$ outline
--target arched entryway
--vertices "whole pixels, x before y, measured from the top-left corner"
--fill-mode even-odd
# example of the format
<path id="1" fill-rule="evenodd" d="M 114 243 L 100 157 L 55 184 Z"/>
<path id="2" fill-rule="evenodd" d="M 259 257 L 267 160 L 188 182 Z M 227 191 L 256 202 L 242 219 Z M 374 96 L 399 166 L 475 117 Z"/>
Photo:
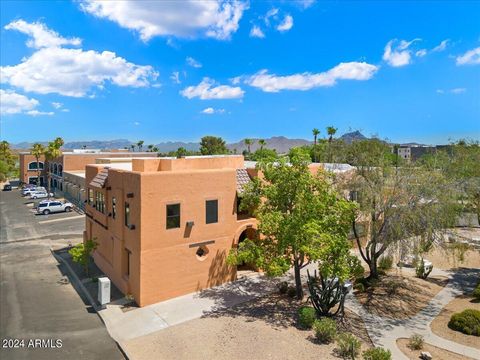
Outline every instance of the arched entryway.
<path id="1" fill-rule="evenodd" d="M 249 225 L 241 231 L 234 245 L 236 247 L 240 246 L 246 239 L 254 240 L 258 235 L 257 230 L 252 226 L 254 225 Z M 237 279 L 242 277 L 247 276 L 253 272 L 257 272 L 259 270 L 253 264 L 244 263 L 237 265 Z"/>

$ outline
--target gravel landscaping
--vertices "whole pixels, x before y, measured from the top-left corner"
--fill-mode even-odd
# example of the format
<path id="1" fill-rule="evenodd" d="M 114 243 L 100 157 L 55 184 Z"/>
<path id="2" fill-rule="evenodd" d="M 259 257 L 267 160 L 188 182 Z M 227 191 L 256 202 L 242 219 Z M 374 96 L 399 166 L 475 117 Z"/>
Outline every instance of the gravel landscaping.
<path id="1" fill-rule="evenodd" d="M 472 360 L 472 358 L 468 357 L 448 351 L 426 343 L 424 343 L 422 350 L 413 350 L 408 347 L 409 339 L 403 338 L 397 339 L 397 345 L 404 354 L 410 359 L 415 360 L 420 359 L 420 355 L 422 351 L 429 352 L 434 360 Z"/>

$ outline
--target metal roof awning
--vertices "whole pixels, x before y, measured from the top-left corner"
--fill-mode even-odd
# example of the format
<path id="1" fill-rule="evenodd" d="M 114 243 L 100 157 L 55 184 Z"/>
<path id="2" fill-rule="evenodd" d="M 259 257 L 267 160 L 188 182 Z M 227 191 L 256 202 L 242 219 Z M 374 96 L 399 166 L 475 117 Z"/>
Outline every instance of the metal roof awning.
<path id="1" fill-rule="evenodd" d="M 108 170 L 109 168 L 105 167 L 107 168 L 102 169 L 92 180 L 89 185 L 93 187 L 102 188 L 106 187 L 105 186 L 106 181 L 108 177 Z"/>
<path id="2" fill-rule="evenodd" d="M 238 194 L 242 194 L 246 185 L 250 183 L 251 181 L 250 177 L 246 169 L 236 169 L 236 180 L 237 192 Z"/>

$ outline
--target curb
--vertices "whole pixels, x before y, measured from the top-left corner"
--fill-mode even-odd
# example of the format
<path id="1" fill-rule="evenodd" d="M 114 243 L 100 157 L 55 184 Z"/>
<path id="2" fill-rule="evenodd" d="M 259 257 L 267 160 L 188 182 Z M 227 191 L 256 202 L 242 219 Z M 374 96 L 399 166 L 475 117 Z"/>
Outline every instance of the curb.
<path id="1" fill-rule="evenodd" d="M 76 284 L 81 290 L 86 298 L 95 311 L 95 312 L 100 319 L 112 339 L 116 344 L 118 348 L 125 358 L 125 359 L 130 360 L 131 358 L 127 353 L 122 347 L 119 342 L 114 339 L 110 334 L 103 318 L 98 311 L 102 308 L 98 306 L 95 301 L 85 287 L 76 274 L 67 262 L 62 258 L 54 253 L 54 250 L 50 247 L 51 253 L 55 259 L 66 267 Z"/>

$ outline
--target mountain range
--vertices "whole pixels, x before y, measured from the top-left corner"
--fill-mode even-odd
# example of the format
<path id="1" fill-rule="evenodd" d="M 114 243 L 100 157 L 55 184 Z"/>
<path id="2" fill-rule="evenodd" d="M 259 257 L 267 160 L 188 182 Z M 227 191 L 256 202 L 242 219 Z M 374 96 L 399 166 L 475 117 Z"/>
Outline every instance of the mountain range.
<path id="1" fill-rule="evenodd" d="M 126 139 L 117 139 L 113 140 L 102 140 L 66 142 L 63 147 L 65 150 L 80 149 L 84 147 L 88 149 L 120 149 L 129 148 L 137 143 Z M 312 144 L 314 141 L 303 139 L 292 139 L 282 136 L 274 136 L 274 137 L 263 139 L 267 142 L 265 148 L 274 149 L 279 153 L 284 153 L 288 152 L 290 148 L 300 146 Z M 166 142 L 161 142 L 154 145 L 163 153 L 177 150 L 180 146 L 190 151 L 199 151 L 200 144 L 195 142 L 170 141 Z M 354 141 L 368 139 L 359 130 L 343 134 L 339 139 L 343 140 L 347 143 Z M 236 150 L 237 153 L 241 153 L 248 148 L 243 139 L 234 143 L 227 143 L 228 149 L 232 151 Z M 12 148 L 19 149 L 28 149 L 34 144 L 29 142 L 20 142 L 22 143 L 12 144 Z M 259 138 L 252 138 L 251 152 L 257 150 L 260 146 L 258 142 Z M 142 149 L 146 152 L 148 144 L 144 144 Z M 48 142 L 39 142 L 46 146 Z"/>

